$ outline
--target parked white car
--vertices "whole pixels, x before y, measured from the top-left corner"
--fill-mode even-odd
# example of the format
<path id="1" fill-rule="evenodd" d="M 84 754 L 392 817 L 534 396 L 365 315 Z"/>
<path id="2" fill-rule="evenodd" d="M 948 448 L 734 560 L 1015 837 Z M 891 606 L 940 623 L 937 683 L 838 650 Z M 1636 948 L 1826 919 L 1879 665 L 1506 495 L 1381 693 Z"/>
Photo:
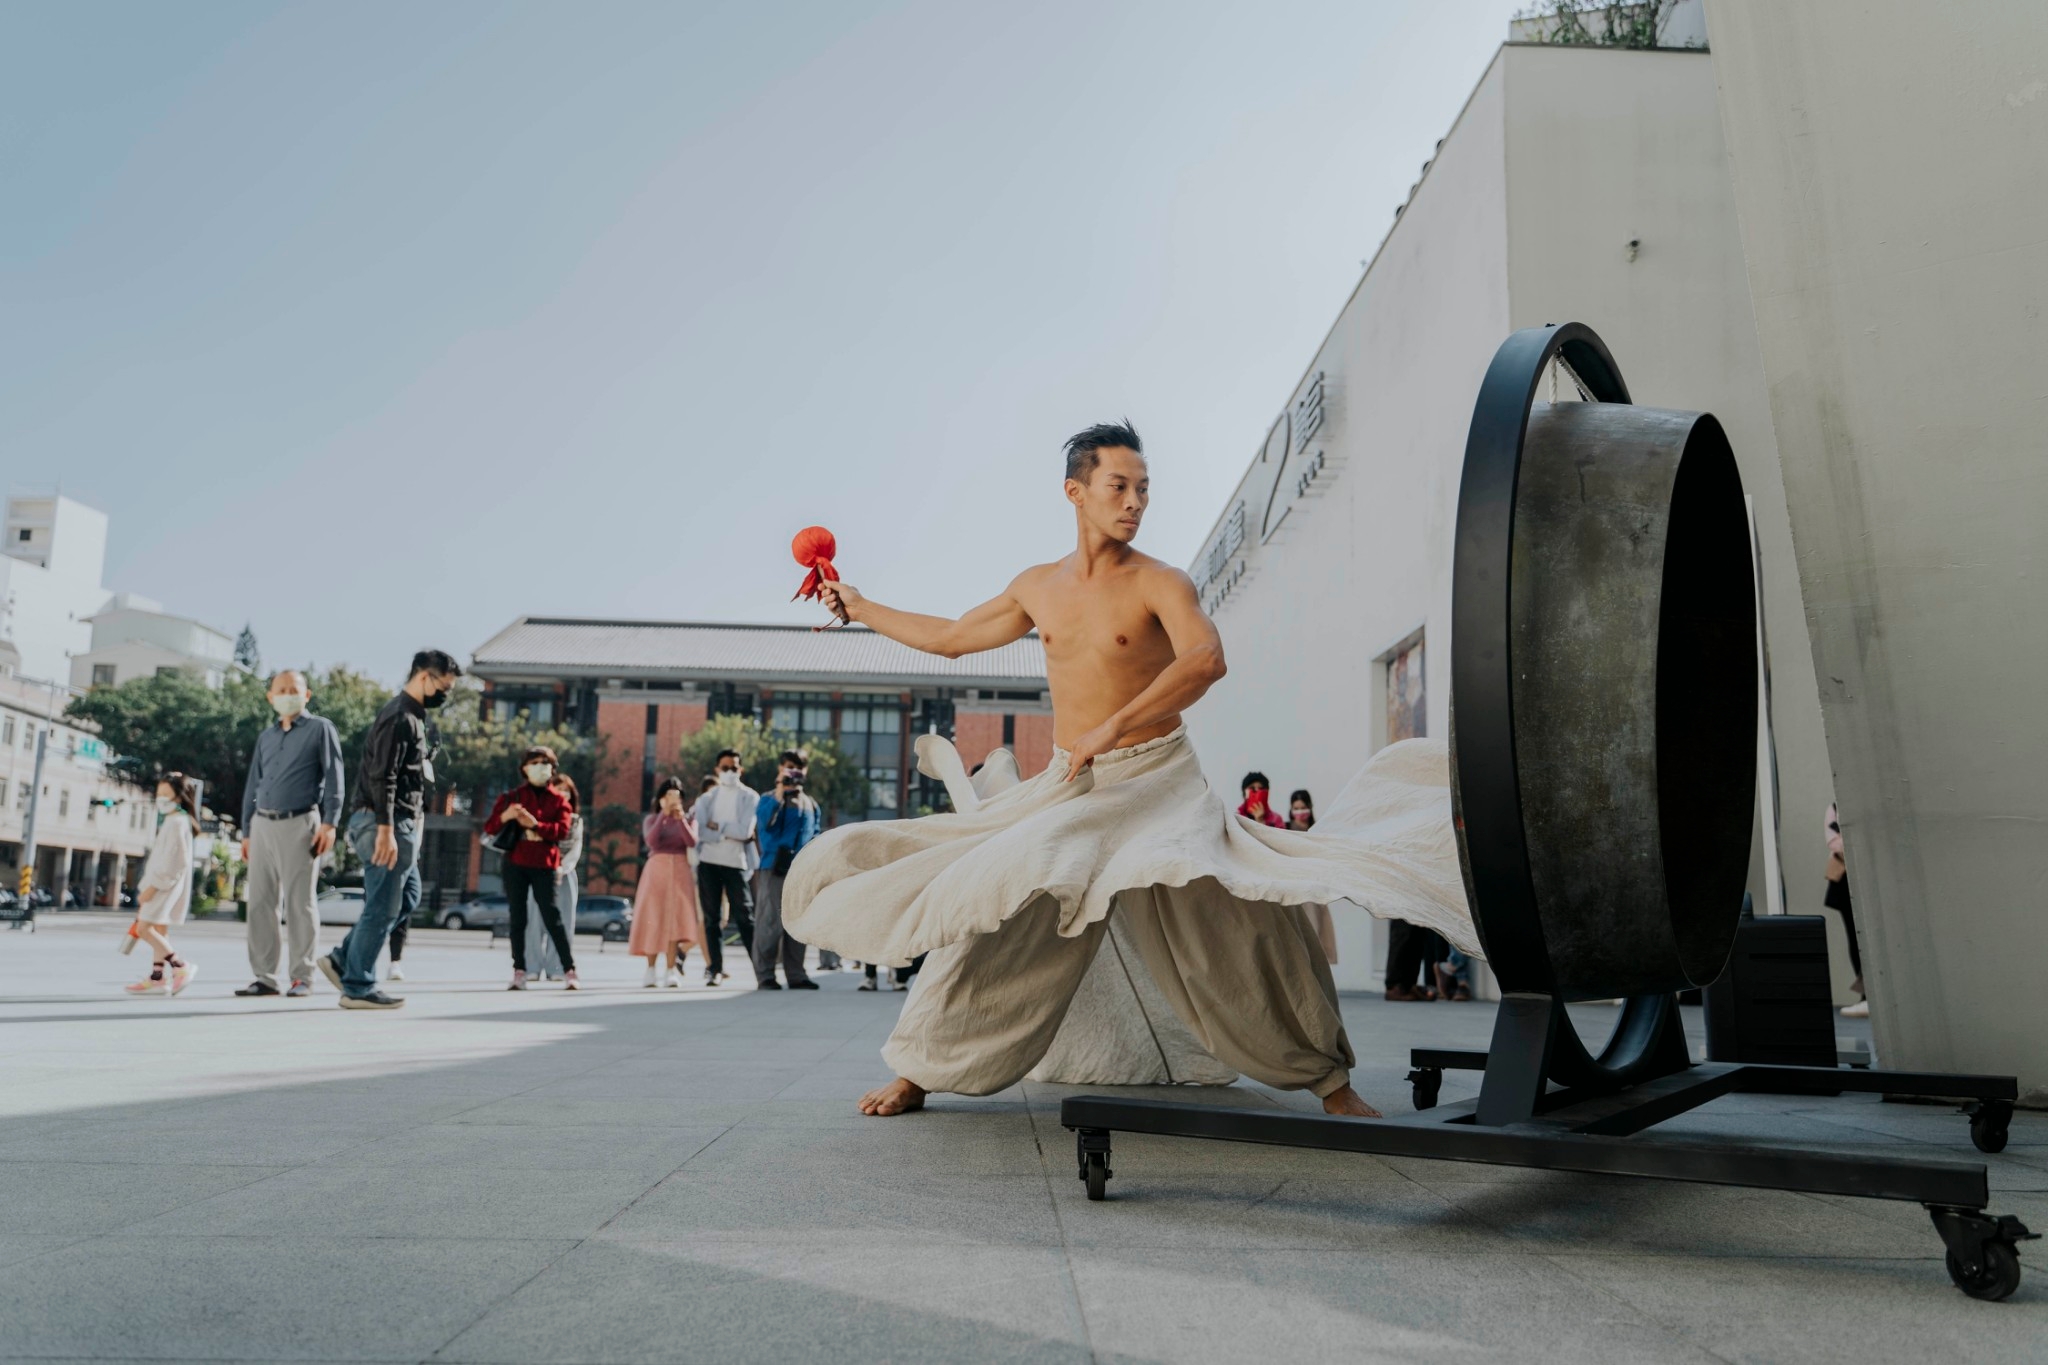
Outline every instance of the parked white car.
<path id="1" fill-rule="evenodd" d="M 358 921 L 362 910 L 364 893 L 360 887 L 334 887 L 321 892 L 316 901 L 319 923 L 323 925 L 352 926 Z"/>

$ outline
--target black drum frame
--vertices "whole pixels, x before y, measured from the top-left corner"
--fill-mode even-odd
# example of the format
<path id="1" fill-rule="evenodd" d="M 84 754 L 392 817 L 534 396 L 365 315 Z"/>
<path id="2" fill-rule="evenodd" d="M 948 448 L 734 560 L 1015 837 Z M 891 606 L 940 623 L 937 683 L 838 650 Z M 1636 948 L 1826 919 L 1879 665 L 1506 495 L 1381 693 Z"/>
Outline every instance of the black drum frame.
<path id="1" fill-rule="evenodd" d="M 1962 1099 L 1974 1143 L 1988 1153 L 2003 1149 L 2017 1090 L 2017 1078 L 1692 1060 L 1674 994 L 1641 995 L 1625 1000 L 1611 1039 L 1597 1058 L 1578 1039 L 1558 992 L 1510 991 L 1500 1002 L 1489 1052 L 1418 1049 L 1410 1054 L 1414 1115 L 1380 1120 L 1080 1095 L 1063 1101 L 1060 1122 L 1077 1134 L 1078 1173 L 1092 1201 L 1106 1198 L 1112 1132 L 1119 1131 L 1921 1202 L 1946 1246 L 1948 1273 L 1972 1297 L 2001 1300 L 2019 1283 L 2016 1244 L 2033 1236 L 2017 1217 L 1988 1215 L 1988 1172 L 1980 1162 L 1850 1156 L 1781 1146 L 1677 1143 L 1635 1135 L 1725 1094 L 1746 1092 L 1829 1096 L 1848 1092 Z M 1547 949 L 1537 923 L 1516 778 L 1509 664 L 1508 570 L 1516 489 L 1530 407 L 1551 360 L 1561 357 L 1594 402 L 1628 404 L 1630 396 L 1607 349 L 1590 327 L 1573 323 L 1518 330 L 1499 349 L 1481 386 L 1470 430 L 1458 511 L 1451 658 L 1455 774 L 1469 891 L 1490 958 L 1547 967 Z M 1438 1106 L 1438 1090 L 1445 1070 L 1483 1071 L 1479 1097 Z"/>

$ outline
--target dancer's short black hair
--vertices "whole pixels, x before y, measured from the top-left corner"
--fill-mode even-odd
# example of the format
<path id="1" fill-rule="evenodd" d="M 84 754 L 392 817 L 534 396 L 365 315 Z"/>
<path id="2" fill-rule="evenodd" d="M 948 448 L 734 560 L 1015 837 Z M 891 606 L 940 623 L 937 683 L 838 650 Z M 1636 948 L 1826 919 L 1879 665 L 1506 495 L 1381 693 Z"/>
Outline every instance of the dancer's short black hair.
<path id="1" fill-rule="evenodd" d="M 1086 483 L 1099 463 L 1101 450 L 1105 448 L 1126 448 L 1142 455 L 1143 449 L 1139 435 L 1127 419 L 1121 423 L 1107 423 L 1097 424 L 1071 437 L 1065 442 L 1066 460 L 1066 478 Z"/>
<path id="2" fill-rule="evenodd" d="M 1270 780 L 1261 772 L 1253 771 L 1246 774 L 1241 783 L 1241 793 L 1247 791 L 1255 785 L 1263 787 L 1270 792 L 1271 786 Z"/>
<path id="3" fill-rule="evenodd" d="M 738 751 L 734 749 L 728 748 L 720 750 L 716 757 L 713 764 L 720 762 L 729 757 L 734 759 L 736 763 L 742 763 L 742 757 Z"/>

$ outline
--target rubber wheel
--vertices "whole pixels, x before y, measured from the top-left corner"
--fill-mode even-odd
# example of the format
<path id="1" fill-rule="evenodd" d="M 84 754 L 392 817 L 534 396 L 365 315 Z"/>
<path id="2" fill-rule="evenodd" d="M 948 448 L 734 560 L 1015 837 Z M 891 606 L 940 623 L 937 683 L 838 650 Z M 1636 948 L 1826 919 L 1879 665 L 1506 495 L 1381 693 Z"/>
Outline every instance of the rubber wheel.
<path id="1" fill-rule="evenodd" d="M 451 913 L 442 921 L 442 928 L 459 931 L 467 927 L 465 918 L 460 913 Z"/>
<path id="2" fill-rule="evenodd" d="M 2008 1143 L 2010 1115 L 2001 1108 L 1996 1110 L 1987 1108 L 1973 1115 L 1970 1121 L 1971 1138 L 1977 1149 L 1986 1153 L 1996 1153 L 2004 1150 Z"/>
<path id="3" fill-rule="evenodd" d="M 1988 1301 L 2001 1301 L 2010 1296 L 2020 1284 L 2021 1273 L 2018 1255 L 2014 1247 L 2005 1242 L 1986 1242 L 1981 1251 L 1982 1262 L 1975 1275 L 1968 1275 L 1954 1252 L 1949 1252 L 1946 1258 L 1948 1272 L 1956 1286 L 1972 1298 Z"/>
<path id="4" fill-rule="evenodd" d="M 1434 1084 L 1428 1085 L 1418 1083 L 1413 1086 L 1412 1094 L 1413 1106 L 1416 1111 L 1425 1111 L 1435 1107 L 1439 1097 L 1439 1086 Z"/>
<path id="5" fill-rule="evenodd" d="M 1087 1198 L 1091 1201 L 1103 1201 L 1106 1197 L 1106 1187 L 1110 1174 L 1106 1153 L 1091 1152 L 1086 1155 L 1083 1168 L 1083 1175 L 1086 1185 Z"/>

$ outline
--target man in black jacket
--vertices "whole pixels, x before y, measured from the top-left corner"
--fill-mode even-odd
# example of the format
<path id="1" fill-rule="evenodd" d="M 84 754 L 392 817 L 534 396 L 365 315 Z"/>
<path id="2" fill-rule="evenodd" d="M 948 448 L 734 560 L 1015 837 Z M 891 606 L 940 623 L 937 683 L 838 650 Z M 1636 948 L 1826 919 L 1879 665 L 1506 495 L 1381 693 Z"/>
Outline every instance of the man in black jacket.
<path id="1" fill-rule="evenodd" d="M 421 892 L 418 861 L 427 789 L 433 784 L 433 733 L 426 716 L 444 703 L 463 670 L 450 654 L 437 650 L 422 650 L 414 656 L 406 687 L 380 710 L 368 733 L 347 834 L 365 869 L 362 913 L 340 946 L 317 961 L 325 977 L 341 991 L 343 1009 L 394 1009 L 405 1003 L 376 989 L 375 966 L 394 922 L 416 910 Z"/>

